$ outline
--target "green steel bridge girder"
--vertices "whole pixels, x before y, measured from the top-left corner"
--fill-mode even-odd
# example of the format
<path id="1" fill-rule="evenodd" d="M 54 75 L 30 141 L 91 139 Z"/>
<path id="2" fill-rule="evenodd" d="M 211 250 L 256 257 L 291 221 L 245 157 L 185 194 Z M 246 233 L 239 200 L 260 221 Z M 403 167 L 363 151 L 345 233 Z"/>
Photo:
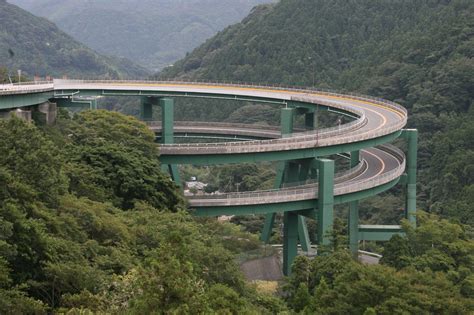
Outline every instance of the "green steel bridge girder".
<path id="1" fill-rule="evenodd" d="M 358 228 L 358 236 L 359 240 L 364 241 L 388 241 L 395 235 L 404 235 L 403 229 L 399 226 L 389 226 L 367 225 L 360 225 Z"/>
<path id="2" fill-rule="evenodd" d="M 31 93 L 24 94 L 6 95 L 0 95 L 0 110 L 5 110 L 9 109 L 11 110 L 19 108 L 33 106 L 45 103 L 54 96 L 52 91 L 51 92 Z"/>
<path id="3" fill-rule="evenodd" d="M 96 110 L 97 108 L 97 99 L 89 99 L 91 100 L 83 99 L 59 98 L 54 98 L 49 100 L 52 101 L 50 102 L 56 103 L 58 107 L 65 108 L 87 108 L 92 110 Z"/>

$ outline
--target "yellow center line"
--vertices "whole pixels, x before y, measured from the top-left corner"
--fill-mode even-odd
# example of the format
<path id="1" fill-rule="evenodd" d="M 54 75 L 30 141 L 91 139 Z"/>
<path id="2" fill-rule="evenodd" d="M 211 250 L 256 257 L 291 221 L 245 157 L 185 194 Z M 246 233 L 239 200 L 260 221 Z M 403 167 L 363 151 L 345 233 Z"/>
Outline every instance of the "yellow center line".
<path id="1" fill-rule="evenodd" d="M 368 179 L 370 179 L 381 174 L 385 169 L 385 164 L 383 160 L 378 156 L 377 155 L 372 153 L 367 150 L 362 150 L 364 154 L 368 154 L 374 157 L 379 160 L 382 166 L 381 170 L 376 174 L 370 178 Z M 353 181 L 359 178 L 364 175 L 367 171 L 367 170 L 361 174 L 357 176 L 350 180 Z M 368 165 L 370 165 L 369 162 Z"/>

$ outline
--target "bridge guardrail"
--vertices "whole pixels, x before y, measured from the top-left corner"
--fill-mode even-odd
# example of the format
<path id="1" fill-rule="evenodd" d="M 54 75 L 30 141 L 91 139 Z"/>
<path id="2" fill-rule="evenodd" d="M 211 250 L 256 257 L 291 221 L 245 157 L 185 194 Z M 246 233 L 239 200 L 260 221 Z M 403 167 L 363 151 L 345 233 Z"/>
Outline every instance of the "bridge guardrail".
<path id="1" fill-rule="evenodd" d="M 31 93 L 39 93 L 44 92 L 53 91 L 54 87 L 51 82 L 29 82 L 25 83 L 20 83 L 8 84 L 0 85 L 0 95 L 26 94 Z"/>

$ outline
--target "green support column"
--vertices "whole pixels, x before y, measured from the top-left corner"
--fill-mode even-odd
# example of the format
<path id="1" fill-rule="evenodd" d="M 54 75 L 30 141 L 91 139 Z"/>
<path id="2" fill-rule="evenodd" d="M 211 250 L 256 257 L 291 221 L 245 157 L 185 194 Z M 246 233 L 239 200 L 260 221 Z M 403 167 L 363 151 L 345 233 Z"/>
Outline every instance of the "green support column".
<path id="1" fill-rule="evenodd" d="M 281 132 L 283 137 L 290 135 L 293 131 L 293 127 L 294 111 L 296 111 L 292 108 L 282 108 L 281 111 Z"/>
<path id="2" fill-rule="evenodd" d="M 289 276 L 291 272 L 291 266 L 297 254 L 298 230 L 298 215 L 294 214 L 290 212 L 284 212 L 284 228 L 283 251 L 283 273 L 287 276 Z"/>
<path id="3" fill-rule="evenodd" d="M 267 213 L 265 217 L 265 220 L 264 225 L 260 239 L 267 244 L 269 243 L 276 216 L 276 213 L 274 212 L 272 213 Z"/>
<path id="4" fill-rule="evenodd" d="M 153 99 L 150 97 L 141 97 L 141 103 L 140 116 L 141 120 L 146 121 L 152 121 L 153 119 Z"/>
<path id="5" fill-rule="evenodd" d="M 308 252 L 311 246 L 306 220 L 305 216 L 298 215 L 298 236 L 299 242 L 303 251 Z"/>
<path id="6" fill-rule="evenodd" d="M 170 98 L 159 98 L 159 106 L 161 107 L 162 117 L 162 137 L 161 144 L 174 144 L 174 100 Z M 178 186 L 182 187 L 179 172 L 177 165 L 170 164 L 168 165 L 162 165 L 162 170 L 169 173 L 172 179 Z"/>
<path id="7" fill-rule="evenodd" d="M 298 162 L 294 161 L 290 161 L 286 163 L 286 167 L 284 177 L 284 183 L 295 183 L 299 181 L 300 165 Z"/>
<path id="8" fill-rule="evenodd" d="M 283 137 L 288 135 L 293 132 L 294 108 L 281 108 L 281 133 Z M 266 214 L 265 221 L 263 229 L 261 236 L 261 240 L 267 243 L 269 242 L 276 215 L 276 212 Z M 277 168 L 277 172 L 274 187 L 276 189 L 280 188 L 283 183 L 285 176 L 285 170 L 287 166 L 287 162 L 279 162 Z"/>
<path id="9" fill-rule="evenodd" d="M 169 172 L 173 181 L 178 185 L 178 186 L 183 187 L 182 185 L 180 176 L 179 171 L 177 165 L 169 165 Z"/>
<path id="10" fill-rule="evenodd" d="M 162 112 L 162 144 L 174 144 L 174 103 L 173 99 L 167 98 L 160 98 L 160 105 Z"/>
<path id="11" fill-rule="evenodd" d="M 359 216 L 358 201 L 354 201 L 349 203 L 349 214 L 348 218 L 349 218 L 348 222 L 349 232 L 349 247 L 352 254 L 354 258 L 358 258 L 359 229 Z M 360 151 L 352 151 L 351 153 L 350 168 L 356 167 L 359 163 L 360 157 Z"/>
<path id="12" fill-rule="evenodd" d="M 407 189 L 406 212 L 406 217 L 413 227 L 416 227 L 416 213 L 417 207 L 416 202 L 416 198 L 417 190 L 416 192 L 417 160 L 418 132 L 418 130 L 414 129 L 408 129 L 403 131 L 408 142 L 407 167 Z"/>
<path id="13" fill-rule="evenodd" d="M 327 159 L 318 159 L 319 169 L 318 205 L 318 241 L 319 245 L 330 245 L 330 238 L 329 234 L 333 228 L 334 193 L 334 161 Z"/>
<path id="14" fill-rule="evenodd" d="M 270 241 L 272 230 L 276 216 L 276 212 L 272 213 L 270 213 L 266 214 L 265 221 L 262 233 L 260 238 L 263 242 L 267 243 Z M 280 188 L 283 182 L 284 174 L 285 174 L 286 162 L 279 162 L 277 168 L 276 176 L 274 184 L 274 188 L 276 189 Z"/>
<path id="15" fill-rule="evenodd" d="M 98 106 L 97 108 L 97 99 L 94 99 L 90 101 L 90 110 L 97 110 Z"/>
<path id="16" fill-rule="evenodd" d="M 308 252 L 310 248 L 311 244 L 309 237 L 306 220 L 306 218 L 302 216 L 298 216 L 298 223 L 299 241 L 301 245 L 303 251 Z M 309 178 L 310 173 L 310 169 L 313 163 L 314 158 L 300 161 L 299 166 L 299 172 L 298 179 L 300 182 L 305 181 Z"/>
<path id="17" fill-rule="evenodd" d="M 310 130 L 313 130 L 315 127 L 315 114 L 314 112 L 310 112 L 305 114 L 305 127 Z"/>

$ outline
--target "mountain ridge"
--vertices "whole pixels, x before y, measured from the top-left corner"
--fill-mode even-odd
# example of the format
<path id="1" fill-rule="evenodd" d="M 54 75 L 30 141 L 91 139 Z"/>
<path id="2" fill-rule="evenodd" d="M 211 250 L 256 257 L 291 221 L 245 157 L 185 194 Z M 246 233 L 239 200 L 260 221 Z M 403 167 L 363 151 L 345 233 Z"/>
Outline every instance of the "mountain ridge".
<path id="1" fill-rule="evenodd" d="M 113 7 L 108 1 L 66 0 L 11 0 L 11 2 L 20 6 L 35 14 L 48 18 L 73 37 L 101 53 L 125 57 L 149 68 L 158 69 L 171 64 L 226 26 L 237 22 L 246 15 L 254 5 L 275 0 L 191 0 L 182 1 L 158 0 L 145 0 L 138 3 L 130 0 L 124 0 L 114 1 Z"/>
<path id="2" fill-rule="evenodd" d="M 125 59 L 100 55 L 83 44 L 78 42 L 68 35 L 57 28 L 55 24 L 44 18 L 38 17 L 16 6 L 5 1 L 0 1 L 0 23 L 2 27 L 0 34 L 0 66 L 8 68 L 12 71 L 19 69 L 30 76 L 57 76 L 110 78 L 141 77 L 149 75 L 146 70 Z"/>

